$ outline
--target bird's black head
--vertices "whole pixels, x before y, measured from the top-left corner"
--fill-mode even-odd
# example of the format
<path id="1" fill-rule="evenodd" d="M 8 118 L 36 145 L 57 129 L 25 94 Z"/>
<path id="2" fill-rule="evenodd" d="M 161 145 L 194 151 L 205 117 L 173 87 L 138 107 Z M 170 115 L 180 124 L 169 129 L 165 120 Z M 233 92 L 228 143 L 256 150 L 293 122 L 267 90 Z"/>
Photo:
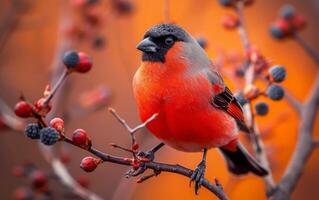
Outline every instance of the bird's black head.
<path id="1" fill-rule="evenodd" d="M 165 56 L 169 49 L 178 41 L 188 42 L 190 39 L 190 37 L 187 32 L 180 27 L 176 25 L 172 24 L 160 24 L 154 26 L 146 32 L 142 41 L 137 45 L 137 49 L 138 49 L 143 52 L 142 59 L 143 61 L 160 62 L 164 63 L 165 61 Z"/>

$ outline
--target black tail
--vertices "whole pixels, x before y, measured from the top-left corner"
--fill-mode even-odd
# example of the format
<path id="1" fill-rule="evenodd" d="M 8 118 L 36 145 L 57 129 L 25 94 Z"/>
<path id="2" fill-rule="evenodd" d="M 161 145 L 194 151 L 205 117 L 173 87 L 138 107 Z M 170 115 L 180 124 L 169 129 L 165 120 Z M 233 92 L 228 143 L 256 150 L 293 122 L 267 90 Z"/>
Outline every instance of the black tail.
<path id="1" fill-rule="evenodd" d="M 237 146 L 237 151 L 234 152 L 226 149 L 220 148 L 220 149 L 224 156 L 225 156 L 228 168 L 231 172 L 237 175 L 248 174 L 246 173 L 251 172 L 259 176 L 264 176 L 268 174 L 268 171 L 261 166 L 260 165 L 247 151 L 239 142 Z"/>

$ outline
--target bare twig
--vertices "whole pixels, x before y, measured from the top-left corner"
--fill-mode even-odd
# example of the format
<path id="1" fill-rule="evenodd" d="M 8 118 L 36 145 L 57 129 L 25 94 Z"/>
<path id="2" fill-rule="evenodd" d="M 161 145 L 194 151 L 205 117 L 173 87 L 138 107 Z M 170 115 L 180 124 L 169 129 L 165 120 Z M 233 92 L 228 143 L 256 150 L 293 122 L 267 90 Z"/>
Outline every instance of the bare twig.
<path id="1" fill-rule="evenodd" d="M 290 91 L 287 89 L 285 89 L 285 98 L 287 101 L 295 111 L 299 114 L 300 114 L 303 106 L 297 98 L 296 100 L 296 97 L 292 95 Z"/>
<path id="2" fill-rule="evenodd" d="M 179 174 L 187 177 L 191 177 L 193 170 L 189 169 L 177 164 L 175 165 L 162 163 L 151 161 L 142 162 L 145 169 L 150 169 L 154 171 L 158 174 L 161 172 L 167 172 Z M 84 148 L 80 147 L 73 143 L 73 141 L 67 137 L 64 137 L 63 141 L 72 145 L 83 149 L 84 150 L 88 151 L 105 162 L 109 162 L 122 165 L 131 166 L 132 164 L 132 158 L 119 157 L 104 153 L 92 147 L 90 148 Z M 223 191 L 220 186 L 211 183 L 206 179 L 204 179 L 202 186 L 215 194 L 218 198 L 223 200 L 228 199 L 226 195 Z M 111 109 L 111 113 L 115 116 L 122 125 L 126 127 L 129 127 L 121 117 L 117 115 L 114 109 Z M 142 124 L 136 127 L 145 127 L 145 125 L 155 119 L 156 115 L 153 115 L 147 120 Z M 151 149 L 151 150 L 155 151 L 159 148 L 165 144 L 162 143 Z M 130 175 L 137 176 L 143 173 L 146 170 L 142 170 L 141 173 L 138 172 Z M 127 128 L 128 132 L 136 129 Z M 152 175 L 145 179 L 148 179 L 156 175 Z M 138 171 L 139 169 L 135 170 Z"/>
<path id="3" fill-rule="evenodd" d="M 316 63 L 319 63 L 319 55 L 318 51 L 317 51 L 306 42 L 298 32 L 295 32 L 293 35 L 294 39 L 298 42 L 299 45 L 303 47 L 303 48 L 313 59 Z"/>

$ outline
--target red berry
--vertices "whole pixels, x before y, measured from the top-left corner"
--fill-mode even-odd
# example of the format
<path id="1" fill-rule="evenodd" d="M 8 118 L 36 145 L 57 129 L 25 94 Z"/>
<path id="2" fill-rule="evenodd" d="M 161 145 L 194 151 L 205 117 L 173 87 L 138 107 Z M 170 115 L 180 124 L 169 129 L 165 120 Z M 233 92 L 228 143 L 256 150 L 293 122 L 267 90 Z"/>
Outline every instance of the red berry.
<path id="1" fill-rule="evenodd" d="M 70 155 L 67 153 L 63 152 L 59 155 L 61 156 L 59 157 L 61 162 L 64 164 L 66 164 L 70 163 L 71 159 Z"/>
<path id="2" fill-rule="evenodd" d="M 78 183 L 80 185 L 85 188 L 88 188 L 90 183 L 88 178 L 85 176 L 80 176 L 76 178 L 76 180 Z"/>
<path id="3" fill-rule="evenodd" d="M 53 118 L 50 122 L 50 125 L 51 127 L 56 129 L 57 131 L 61 133 L 64 132 L 64 122 L 61 118 L 55 117 L 57 118 Z"/>
<path id="4" fill-rule="evenodd" d="M 221 22 L 224 28 L 228 29 L 232 29 L 237 27 L 239 24 L 239 20 L 237 16 L 231 15 L 224 15 L 221 20 Z"/>
<path id="5" fill-rule="evenodd" d="M 96 169 L 98 164 L 99 164 L 99 160 L 95 158 L 91 157 L 84 157 L 86 158 L 82 159 L 80 166 L 83 170 L 87 172 L 91 172 L 95 170 Z"/>
<path id="6" fill-rule="evenodd" d="M 34 105 L 36 110 L 39 115 L 44 116 L 48 113 L 49 113 L 52 107 L 51 103 L 50 102 L 46 103 L 44 102 L 46 102 L 46 98 L 40 98 Z"/>
<path id="7" fill-rule="evenodd" d="M 135 143 L 132 145 L 132 150 L 135 151 L 137 151 L 139 148 L 139 144 Z"/>
<path id="8" fill-rule="evenodd" d="M 304 16 L 302 15 L 297 15 L 293 18 L 292 23 L 295 29 L 299 30 L 305 27 L 306 25 L 306 20 Z"/>
<path id="9" fill-rule="evenodd" d="M 286 34 L 290 34 L 292 30 L 291 27 L 290 23 L 287 20 L 283 19 L 279 19 L 275 24 L 275 25 L 282 33 Z"/>
<path id="10" fill-rule="evenodd" d="M 20 177 L 24 176 L 24 172 L 25 173 L 24 167 L 20 166 L 17 166 L 12 169 L 12 174 L 16 177 Z"/>
<path id="11" fill-rule="evenodd" d="M 79 61 L 78 66 L 74 69 L 78 72 L 83 73 L 89 72 L 92 67 L 92 61 L 91 57 L 90 57 L 84 53 L 82 52 L 80 52 L 78 53 L 79 57 Z"/>
<path id="12" fill-rule="evenodd" d="M 88 135 L 85 130 L 81 129 L 77 129 L 73 132 L 72 141 L 77 145 L 83 147 L 88 146 L 90 144 L 90 140 L 88 136 Z"/>
<path id="13" fill-rule="evenodd" d="M 19 187 L 21 188 L 17 188 L 14 192 L 13 195 L 13 199 L 16 200 L 27 200 L 34 199 L 33 193 L 31 189 L 22 187 Z"/>
<path id="14" fill-rule="evenodd" d="M 27 118 L 33 116 L 33 109 L 31 105 L 25 101 L 21 101 L 19 102 L 15 105 L 15 106 L 14 110 L 16 115 L 22 118 Z"/>
<path id="15" fill-rule="evenodd" d="M 37 170 L 33 172 L 32 173 L 30 177 L 31 183 L 34 188 L 42 188 L 42 187 L 47 185 L 48 181 L 47 177 L 44 172 L 40 171 L 41 170 Z"/>

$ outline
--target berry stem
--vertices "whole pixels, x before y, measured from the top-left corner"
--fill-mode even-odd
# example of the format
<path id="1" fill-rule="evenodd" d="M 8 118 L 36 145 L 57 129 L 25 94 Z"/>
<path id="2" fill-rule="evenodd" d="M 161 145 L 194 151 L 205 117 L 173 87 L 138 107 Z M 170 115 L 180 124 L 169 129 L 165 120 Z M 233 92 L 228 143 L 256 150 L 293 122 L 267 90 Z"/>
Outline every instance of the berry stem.
<path id="1" fill-rule="evenodd" d="M 70 71 L 66 70 L 64 72 L 57 82 L 48 96 L 47 96 L 45 101 L 44 102 L 45 107 L 50 102 L 54 95 L 62 84 L 66 79 L 70 73 Z"/>
<path id="2" fill-rule="evenodd" d="M 304 50 L 312 57 L 315 62 L 319 64 L 319 52 L 316 50 L 306 42 L 300 34 L 296 32 L 296 33 L 293 34 L 293 37 Z"/>

